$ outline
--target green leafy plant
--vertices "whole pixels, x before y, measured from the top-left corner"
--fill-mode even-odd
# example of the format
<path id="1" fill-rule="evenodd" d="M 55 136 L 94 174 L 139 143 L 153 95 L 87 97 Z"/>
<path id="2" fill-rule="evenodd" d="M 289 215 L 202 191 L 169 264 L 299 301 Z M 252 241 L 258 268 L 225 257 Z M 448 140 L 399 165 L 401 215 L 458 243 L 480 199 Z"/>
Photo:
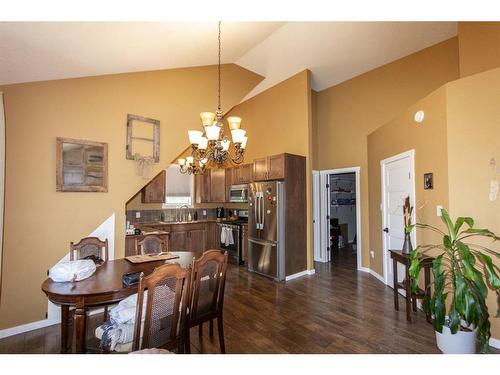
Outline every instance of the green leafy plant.
<path id="1" fill-rule="evenodd" d="M 489 349 L 490 327 L 489 313 L 486 305 L 486 299 L 489 289 L 496 293 L 498 307 L 496 317 L 500 317 L 500 269 L 493 262 L 491 256 L 500 259 L 499 252 L 483 246 L 468 242 L 478 237 L 489 238 L 494 242 L 500 240 L 491 230 L 474 228 L 474 220 L 469 217 L 460 217 L 453 223 L 447 211 L 442 209 L 442 220 L 447 228 L 446 233 L 435 227 L 429 225 L 417 223 L 406 227 L 407 233 L 411 232 L 415 227 L 433 231 L 443 236 L 443 243 L 419 246 L 410 253 L 411 262 L 409 272 L 414 293 L 417 289 L 419 276 L 421 270 L 420 259 L 424 254 L 434 249 L 440 250 L 440 254 L 435 258 L 432 268 L 434 290 L 432 296 L 428 289 L 422 305 L 423 310 L 434 317 L 434 327 L 436 331 L 442 333 L 443 325 L 448 326 L 454 335 L 459 329 L 466 330 L 468 326 L 477 328 L 481 351 L 486 353 Z M 452 301 L 447 301 L 449 296 Z"/>

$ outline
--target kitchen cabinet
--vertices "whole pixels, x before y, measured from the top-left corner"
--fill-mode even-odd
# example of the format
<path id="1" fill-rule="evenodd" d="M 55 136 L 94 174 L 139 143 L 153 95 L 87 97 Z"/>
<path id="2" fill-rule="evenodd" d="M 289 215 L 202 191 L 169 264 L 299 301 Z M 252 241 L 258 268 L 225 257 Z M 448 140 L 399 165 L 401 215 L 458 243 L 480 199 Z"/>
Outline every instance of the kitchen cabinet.
<path id="1" fill-rule="evenodd" d="M 210 191 L 211 187 L 210 180 L 210 171 L 208 170 L 204 173 L 195 175 L 195 181 L 194 179 L 195 189 L 195 202 L 199 204 L 200 203 L 206 203 L 210 202 Z"/>
<path id="2" fill-rule="evenodd" d="M 207 250 L 207 223 L 193 223 L 191 224 L 174 224 L 170 225 L 170 251 L 203 251 Z"/>
<path id="3" fill-rule="evenodd" d="M 203 252 L 207 250 L 207 232 L 206 228 L 202 228 L 204 229 L 198 229 L 190 230 L 188 233 L 189 239 L 189 250 L 195 252 Z"/>
<path id="4" fill-rule="evenodd" d="M 208 171 L 210 175 L 210 202 L 226 202 L 226 170 L 222 168 L 218 169 L 212 169 Z"/>
<path id="5" fill-rule="evenodd" d="M 212 249 L 219 249 L 219 244 L 220 240 L 218 237 L 218 231 L 217 224 L 215 223 L 207 223 L 207 250 Z"/>
<path id="6" fill-rule="evenodd" d="M 165 170 L 163 170 L 141 190 L 141 203 L 165 203 L 166 185 L 166 174 Z"/>
<path id="7" fill-rule="evenodd" d="M 237 166 L 230 168 L 232 177 L 232 185 L 245 184 L 252 182 L 253 169 L 253 165 L 254 164 L 250 163 L 249 164 L 245 164 Z"/>
<path id="8" fill-rule="evenodd" d="M 248 226 L 249 225 L 245 224 L 241 226 L 242 232 L 241 246 L 242 258 L 243 262 L 247 263 L 248 243 Z"/>
<path id="9" fill-rule="evenodd" d="M 263 181 L 285 179 L 285 162 L 286 154 L 279 154 L 277 155 L 270 156 L 263 158 L 255 159 L 253 165 L 253 181 Z"/>
<path id="10" fill-rule="evenodd" d="M 207 170 L 202 174 L 195 175 L 195 203 L 221 203 L 226 202 L 227 195 L 228 193 L 226 177 L 226 169 L 211 169 Z"/>
<path id="11" fill-rule="evenodd" d="M 255 159 L 253 163 L 253 180 L 256 181 L 265 181 L 267 178 L 267 169 L 268 171 L 267 162 L 267 158 L 261 158 L 259 159 Z"/>

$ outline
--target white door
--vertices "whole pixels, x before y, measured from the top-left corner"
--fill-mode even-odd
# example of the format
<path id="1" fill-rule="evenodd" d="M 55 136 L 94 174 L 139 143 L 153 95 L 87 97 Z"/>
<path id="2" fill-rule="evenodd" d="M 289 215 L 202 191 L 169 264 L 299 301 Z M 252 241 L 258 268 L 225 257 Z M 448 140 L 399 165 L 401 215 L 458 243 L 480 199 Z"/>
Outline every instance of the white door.
<path id="1" fill-rule="evenodd" d="M 413 176 L 414 172 L 414 152 L 410 151 L 381 161 L 382 183 L 382 207 L 384 266 L 384 275 L 386 284 L 393 287 L 393 273 L 392 262 L 388 250 L 398 250 L 402 249 L 404 238 L 404 229 L 403 208 L 404 202 L 406 197 L 410 196 L 410 204 L 414 207 L 414 180 Z M 402 281 L 404 274 L 404 266 L 398 265 L 398 281 Z M 414 232 L 412 241 L 415 246 Z"/>

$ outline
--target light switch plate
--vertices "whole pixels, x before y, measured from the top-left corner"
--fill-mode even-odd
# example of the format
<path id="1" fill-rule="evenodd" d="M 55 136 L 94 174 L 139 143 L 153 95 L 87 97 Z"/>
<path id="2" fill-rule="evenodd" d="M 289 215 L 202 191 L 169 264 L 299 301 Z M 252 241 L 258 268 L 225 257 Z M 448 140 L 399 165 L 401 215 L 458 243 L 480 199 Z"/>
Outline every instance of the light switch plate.
<path id="1" fill-rule="evenodd" d="M 138 212 L 140 211 L 136 212 L 135 216 L 136 218 L 140 218 L 141 216 L 140 212 Z"/>
<path id="2" fill-rule="evenodd" d="M 489 200 L 492 202 L 497 200 L 499 189 L 499 184 L 497 180 L 492 180 L 490 183 L 490 187 Z"/>
<path id="3" fill-rule="evenodd" d="M 370 251 L 370 254 L 371 258 L 374 258 L 374 251 Z"/>
<path id="4" fill-rule="evenodd" d="M 439 218 L 440 217 L 442 216 L 442 212 L 441 212 L 443 208 L 443 206 L 439 205 L 437 205 L 436 208 L 436 214 Z"/>

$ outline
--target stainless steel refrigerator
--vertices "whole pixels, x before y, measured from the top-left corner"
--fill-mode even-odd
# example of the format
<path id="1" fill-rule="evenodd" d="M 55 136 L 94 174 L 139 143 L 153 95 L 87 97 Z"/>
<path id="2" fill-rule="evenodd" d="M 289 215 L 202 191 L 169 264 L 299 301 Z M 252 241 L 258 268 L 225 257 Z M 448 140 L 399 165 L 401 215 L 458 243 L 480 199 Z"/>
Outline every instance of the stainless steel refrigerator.
<path id="1" fill-rule="evenodd" d="M 250 184 L 249 195 L 249 206 L 248 235 L 249 239 L 248 250 L 248 270 L 281 281 L 285 279 L 285 258 L 284 211 L 284 195 L 285 183 L 281 181 L 272 181 L 270 182 L 257 182 Z"/>

